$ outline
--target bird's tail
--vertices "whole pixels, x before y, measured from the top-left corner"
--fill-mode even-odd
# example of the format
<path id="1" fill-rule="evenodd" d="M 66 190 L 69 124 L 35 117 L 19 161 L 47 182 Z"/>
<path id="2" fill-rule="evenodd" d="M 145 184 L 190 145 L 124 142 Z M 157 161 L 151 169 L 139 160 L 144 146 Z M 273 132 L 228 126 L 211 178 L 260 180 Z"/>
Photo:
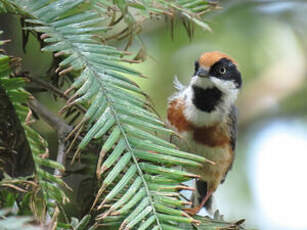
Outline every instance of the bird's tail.
<path id="1" fill-rule="evenodd" d="M 206 196 L 208 187 L 207 186 L 207 182 L 200 180 L 196 180 L 195 184 L 196 190 L 193 194 L 192 197 L 192 207 L 196 207 L 200 205 L 202 201 Z M 211 195 L 207 201 L 204 206 L 209 213 L 212 214 L 214 210 L 213 209 L 213 196 Z"/>

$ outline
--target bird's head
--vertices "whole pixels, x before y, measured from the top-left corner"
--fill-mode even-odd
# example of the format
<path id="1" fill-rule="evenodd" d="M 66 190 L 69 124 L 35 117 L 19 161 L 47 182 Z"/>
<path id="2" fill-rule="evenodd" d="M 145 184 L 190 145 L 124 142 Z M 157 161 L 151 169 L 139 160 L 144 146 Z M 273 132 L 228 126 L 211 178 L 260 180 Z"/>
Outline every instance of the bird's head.
<path id="1" fill-rule="evenodd" d="M 196 86 L 204 89 L 216 87 L 218 89 L 226 96 L 234 94 L 236 95 L 241 87 L 242 83 L 242 79 L 236 63 L 232 58 L 227 55 L 217 51 L 212 52 L 208 52 L 204 53 L 200 56 L 199 60 L 195 62 L 195 71 L 192 78 L 191 83 Z"/>

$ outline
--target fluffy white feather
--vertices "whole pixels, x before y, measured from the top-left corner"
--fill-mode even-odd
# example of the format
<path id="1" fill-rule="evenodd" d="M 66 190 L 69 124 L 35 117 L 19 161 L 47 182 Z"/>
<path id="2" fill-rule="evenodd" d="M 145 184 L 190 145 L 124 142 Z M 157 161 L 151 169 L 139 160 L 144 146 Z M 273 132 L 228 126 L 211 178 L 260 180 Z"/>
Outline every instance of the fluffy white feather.
<path id="1" fill-rule="evenodd" d="M 178 79 L 178 78 L 175 74 L 173 82 L 174 86 L 177 91 L 182 91 L 187 87 L 181 83 Z"/>

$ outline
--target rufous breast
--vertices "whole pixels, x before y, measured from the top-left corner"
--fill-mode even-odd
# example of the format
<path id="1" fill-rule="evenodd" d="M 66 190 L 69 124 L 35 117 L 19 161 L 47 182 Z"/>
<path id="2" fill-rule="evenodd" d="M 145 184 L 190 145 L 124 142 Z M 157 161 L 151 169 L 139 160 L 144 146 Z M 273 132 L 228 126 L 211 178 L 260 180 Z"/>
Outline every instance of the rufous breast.
<path id="1" fill-rule="evenodd" d="M 180 99 L 175 99 L 169 103 L 167 114 L 167 117 L 170 124 L 171 125 L 176 128 L 179 133 L 187 131 L 193 132 L 193 137 L 194 141 L 209 147 L 215 147 L 222 146 L 230 144 L 230 135 L 228 135 L 229 131 L 226 125 L 222 123 L 220 124 L 208 126 L 197 127 L 187 120 L 184 115 L 184 107 L 185 109 L 184 101 Z"/>

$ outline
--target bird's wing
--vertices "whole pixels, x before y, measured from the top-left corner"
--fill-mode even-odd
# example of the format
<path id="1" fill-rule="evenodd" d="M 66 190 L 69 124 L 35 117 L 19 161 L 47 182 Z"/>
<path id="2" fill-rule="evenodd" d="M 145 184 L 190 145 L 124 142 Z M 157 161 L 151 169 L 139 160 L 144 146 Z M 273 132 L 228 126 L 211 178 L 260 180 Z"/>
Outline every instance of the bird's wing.
<path id="1" fill-rule="evenodd" d="M 230 135 L 230 141 L 233 157 L 232 156 L 232 161 L 227 170 L 221 183 L 223 183 L 227 175 L 227 174 L 232 167 L 235 156 L 236 142 L 237 136 L 238 130 L 237 132 L 238 120 L 237 122 L 238 116 L 238 111 L 235 105 L 232 105 L 230 112 L 228 116 L 228 124 Z"/>
<path id="2" fill-rule="evenodd" d="M 229 114 L 229 119 L 228 119 L 230 130 L 230 141 L 232 149 L 233 153 L 234 152 L 236 147 L 237 132 L 238 121 L 237 123 L 238 115 L 238 111 L 235 105 L 233 105 Z"/>

